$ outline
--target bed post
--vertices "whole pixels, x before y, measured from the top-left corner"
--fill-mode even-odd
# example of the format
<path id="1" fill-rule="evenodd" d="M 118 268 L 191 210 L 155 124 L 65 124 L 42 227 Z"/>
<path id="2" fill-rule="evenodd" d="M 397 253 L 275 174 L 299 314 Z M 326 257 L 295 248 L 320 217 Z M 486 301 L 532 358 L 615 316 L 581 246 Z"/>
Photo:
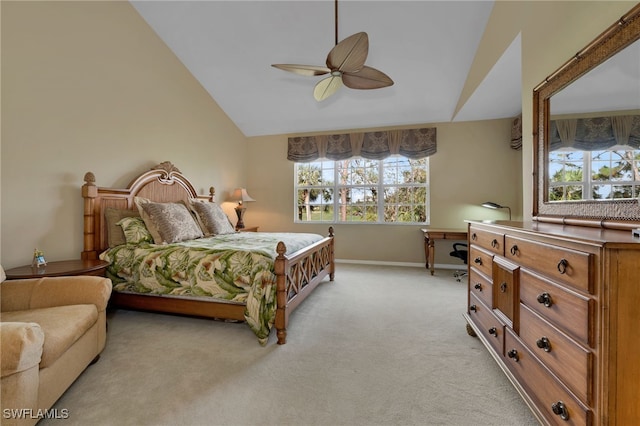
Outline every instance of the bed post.
<path id="1" fill-rule="evenodd" d="M 333 227 L 330 226 L 328 231 L 330 231 L 328 235 L 331 239 L 330 246 L 330 258 L 329 273 L 329 277 L 330 281 L 334 281 L 335 271 L 335 261 L 334 256 L 335 258 L 334 249 L 334 231 Z"/>
<path id="2" fill-rule="evenodd" d="M 276 300 L 277 306 L 276 310 L 275 325 L 277 333 L 277 343 L 281 345 L 286 343 L 286 338 L 287 332 L 286 328 L 287 324 L 287 317 L 286 306 L 287 302 L 286 285 L 286 259 L 284 255 L 286 252 L 286 247 L 283 242 L 279 242 L 277 245 L 276 251 L 278 255 L 275 260 L 274 265 L 274 271 L 276 275 Z"/>
<path id="3" fill-rule="evenodd" d="M 95 175 L 91 172 L 87 172 L 84 176 L 85 183 L 82 187 L 82 196 L 84 199 L 84 228 L 83 233 L 84 237 L 83 242 L 83 250 L 80 258 L 84 260 L 97 259 L 97 253 L 95 249 L 95 220 L 94 213 L 95 199 L 97 196 L 97 187 L 95 184 Z"/>

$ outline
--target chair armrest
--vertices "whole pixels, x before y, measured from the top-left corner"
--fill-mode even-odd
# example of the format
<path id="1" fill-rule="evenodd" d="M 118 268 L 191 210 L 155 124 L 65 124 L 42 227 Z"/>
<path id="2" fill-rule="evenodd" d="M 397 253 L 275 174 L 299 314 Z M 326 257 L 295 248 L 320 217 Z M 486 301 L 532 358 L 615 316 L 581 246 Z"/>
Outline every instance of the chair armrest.
<path id="1" fill-rule="evenodd" d="M 94 304 L 97 308 L 98 312 L 105 310 L 112 291 L 112 283 L 110 279 L 96 276 L 65 276 L 61 277 L 48 277 L 40 279 L 37 285 L 34 287 L 30 304 L 31 309 L 80 304 Z"/>
<path id="2" fill-rule="evenodd" d="M 1 377 L 5 377 L 20 372 L 39 365 L 43 349 L 44 339 L 44 334 L 40 326 L 35 323 L 9 322 L 0 322 L 0 345 L 2 348 L 0 355 Z"/>

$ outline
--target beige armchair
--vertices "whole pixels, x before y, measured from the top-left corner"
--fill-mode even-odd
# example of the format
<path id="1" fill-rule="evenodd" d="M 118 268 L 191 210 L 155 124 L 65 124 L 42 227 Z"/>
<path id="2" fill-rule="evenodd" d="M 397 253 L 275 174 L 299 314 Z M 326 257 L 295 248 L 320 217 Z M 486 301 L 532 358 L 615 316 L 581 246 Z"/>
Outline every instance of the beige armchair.
<path id="1" fill-rule="evenodd" d="M 98 358 L 106 344 L 106 308 L 111 292 L 112 285 L 109 279 L 93 276 L 72 276 L 4 281 L 0 285 L 1 403 L 0 422 L 4 425 L 34 425 L 87 367 Z M 4 274 L 0 267 L 0 274 L 4 279 Z"/>

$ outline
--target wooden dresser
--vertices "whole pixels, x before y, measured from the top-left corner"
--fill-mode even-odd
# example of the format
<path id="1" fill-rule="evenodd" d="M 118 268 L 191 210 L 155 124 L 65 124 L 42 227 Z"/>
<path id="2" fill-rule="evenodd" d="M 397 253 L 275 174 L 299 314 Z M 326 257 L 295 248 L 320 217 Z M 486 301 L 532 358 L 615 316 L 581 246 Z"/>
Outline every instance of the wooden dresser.
<path id="1" fill-rule="evenodd" d="M 469 259 L 468 305 L 465 315 L 469 327 L 487 348 L 542 424 L 579 425 L 640 425 L 640 240 L 632 237 L 631 231 L 613 230 L 533 222 L 481 222 L 469 221 L 468 225 Z"/>

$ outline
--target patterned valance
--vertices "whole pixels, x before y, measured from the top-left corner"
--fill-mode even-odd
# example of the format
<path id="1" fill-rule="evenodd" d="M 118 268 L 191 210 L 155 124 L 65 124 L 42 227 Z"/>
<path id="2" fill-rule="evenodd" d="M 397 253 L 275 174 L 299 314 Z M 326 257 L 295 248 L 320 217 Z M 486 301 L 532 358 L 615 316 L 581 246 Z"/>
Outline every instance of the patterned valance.
<path id="1" fill-rule="evenodd" d="M 510 146 L 512 149 L 519 150 L 522 148 L 522 117 L 520 114 L 518 117 L 514 118 L 512 122 L 511 137 Z"/>
<path id="2" fill-rule="evenodd" d="M 596 117 L 591 118 L 552 120 L 550 124 L 550 150 L 569 149 L 584 151 L 607 150 L 613 147 L 624 149 L 640 149 L 640 115 L 628 115 L 626 116 Z"/>
<path id="3" fill-rule="evenodd" d="M 308 162 L 323 158 L 331 160 L 342 160 L 354 157 L 361 157 L 369 159 L 383 159 L 391 155 L 398 154 L 413 159 L 428 157 L 436 152 L 436 128 L 420 128 L 416 129 L 393 130 L 357 133 L 295 137 L 288 138 L 288 152 L 287 159 L 296 162 Z"/>

